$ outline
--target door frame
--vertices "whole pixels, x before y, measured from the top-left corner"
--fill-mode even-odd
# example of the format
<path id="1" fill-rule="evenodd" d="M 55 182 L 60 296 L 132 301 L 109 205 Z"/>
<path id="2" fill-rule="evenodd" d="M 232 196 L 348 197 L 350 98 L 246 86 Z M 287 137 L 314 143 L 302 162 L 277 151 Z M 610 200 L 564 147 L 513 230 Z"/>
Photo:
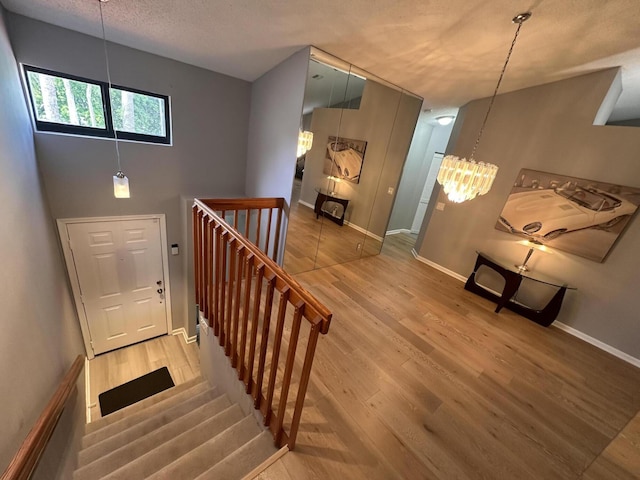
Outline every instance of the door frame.
<path id="1" fill-rule="evenodd" d="M 92 346 L 88 322 L 80 294 L 80 286 L 72 254 L 67 228 L 68 224 L 108 222 L 134 220 L 159 220 L 162 262 L 164 285 L 167 331 L 167 335 L 173 331 L 169 263 L 166 218 L 165 214 L 149 214 L 143 215 L 67 218 L 57 219 L 58 231 L 64 256 L 67 273 L 70 282 L 85 347 L 88 359 L 93 359 L 95 355 Z"/>

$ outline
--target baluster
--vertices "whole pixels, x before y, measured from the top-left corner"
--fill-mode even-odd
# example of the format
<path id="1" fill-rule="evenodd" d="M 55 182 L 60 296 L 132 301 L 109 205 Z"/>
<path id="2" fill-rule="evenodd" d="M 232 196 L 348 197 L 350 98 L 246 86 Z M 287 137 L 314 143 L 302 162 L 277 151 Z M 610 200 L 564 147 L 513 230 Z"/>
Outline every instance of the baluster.
<path id="1" fill-rule="evenodd" d="M 210 223 L 212 219 L 207 216 L 204 220 L 205 220 L 203 231 L 203 242 L 204 250 L 203 254 L 204 264 L 203 272 L 204 278 L 204 290 L 201 296 L 203 303 L 200 309 L 207 320 L 210 321 L 210 307 L 209 302 L 211 287 L 210 281 L 211 277 L 211 268 L 212 264 L 211 251 L 211 246 Z"/>
<path id="2" fill-rule="evenodd" d="M 231 237 L 229 243 L 229 254 L 228 279 L 228 290 L 226 308 L 226 336 L 224 344 L 225 354 L 230 357 L 232 336 L 232 318 L 234 294 L 237 254 L 237 250 L 236 248 L 237 242 L 235 238 Z"/>
<path id="3" fill-rule="evenodd" d="M 266 356 L 268 344 L 268 338 L 274 293 L 275 285 L 275 276 L 271 271 L 267 279 L 268 284 L 267 289 L 261 335 L 259 362 L 258 363 L 258 370 L 256 376 L 256 386 L 254 398 L 254 406 L 256 409 L 260 408 L 262 392 L 262 388 L 264 373 Z"/>
<path id="4" fill-rule="evenodd" d="M 264 251 L 267 256 L 269 256 L 269 248 L 271 229 L 272 217 L 272 213 L 273 209 L 271 207 L 268 211 L 268 221 L 266 235 L 265 245 L 265 249 Z"/>
<path id="5" fill-rule="evenodd" d="M 278 207 L 277 222 L 274 243 L 274 250 L 272 259 L 276 262 L 278 261 L 279 245 L 280 233 L 281 229 L 282 217 L 283 210 L 281 204 L 279 209 Z"/>
<path id="6" fill-rule="evenodd" d="M 224 347 L 227 333 L 225 330 L 226 325 L 225 322 L 226 315 L 225 314 L 225 307 L 227 295 L 226 296 L 227 276 L 227 258 L 228 236 L 228 232 L 223 231 L 221 235 L 220 254 L 221 254 L 220 269 L 220 309 L 219 332 L 219 345 Z"/>
<path id="7" fill-rule="evenodd" d="M 286 406 L 291 382 L 291 378 L 294 366 L 298 340 L 305 304 L 301 300 L 295 307 L 294 315 L 289 343 L 281 392 L 274 431 L 275 431 L 275 442 L 279 449 L 282 439 L 284 418 L 286 410 Z"/>
<path id="8" fill-rule="evenodd" d="M 247 385 L 246 393 L 250 395 L 253 384 L 253 372 L 257 339 L 257 332 L 259 324 L 260 302 L 261 304 L 262 287 L 264 276 L 264 264 L 262 264 L 257 267 L 256 284 L 256 289 L 254 293 L 254 299 L 252 313 L 252 330 L 249 351 L 249 359 L 247 363 L 248 368 L 246 385 Z"/>
<path id="9" fill-rule="evenodd" d="M 221 227 L 214 218 L 214 298 L 214 306 L 213 323 L 214 333 L 217 337 L 219 334 L 220 303 L 221 281 L 220 269 L 221 259 Z"/>
<path id="10" fill-rule="evenodd" d="M 258 209 L 257 223 L 256 238 L 256 245 L 260 250 L 260 237 L 261 225 L 262 213 L 262 209 Z"/>
<path id="11" fill-rule="evenodd" d="M 199 209 L 197 205 L 192 206 L 192 232 L 194 252 L 194 267 L 195 289 L 195 301 L 199 306 L 199 300 L 200 296 L 198 278 L 199 280 L 199 262 L 201 253 L 199 248 L 198 239 L 198 217 Z"/>
<path id="12" fill-rule="evenodd" d="M 237 250 L 237 271 L 235 277 L 235 294 L 233 314 L 233 335 L 231 345 L 231 361 L 232 367 L 236 368 L 238 365 L 237 357 L 238 349 L 238 339 L 239 317 L 242 286 L 242 276 L 244 269 L 245 247 L 240 244 Z"/>
<path id="13" fill-rule="evenodd" d="M 289 450 L 293 450 L 295 446 L 296 438 L 301 416 L 309 380 L 319 333 L 321 319 L 316 319 L 317 321 L 312 324 L 304 362 L 302 370 L 298 393 L 292 419 L 288 442 Z"/>
<path id="14" fill-rule="evenodd" d="M 234 225 L 233 225 L 236 230 L 238 229 L 238 226 L 239 212 L 237 208 L 234 212 Z"/>
<path id="15" fill-rule="evenodd" d="M 252 273 L 254 262 L 254 255 L 250 253 L 245 258 L 245 263 L 246 267 L 245 274 L 243 313 L 242 321 L 240 349 L 239 355 L 240 361 L 240 366 L 238 378 L 243 381 L 246 370 L 245 356 L 246 350 L 246 343 L 248 328 L 249 312 L 251 295 Z"/>
<path id="16" fill-rule="evenodd" d="M 246 209 L 245 228 L 245 230 L 244 235 L 246 239 L 250 241 L 250 225 L 251 209 Z"/>
<path id="17" fill-rule="evenodd" d="M 264 423 L 267 427 L 270 423 L 272 414 L 272 404 L 279 360 L 280 348 L 281 346 L 287 307 L 290 293 L 289 287 L 285 287 L 281 293 L 280 298 L 277 317 L 277 321 L 274 339 L 274 343 L 272 351 L 270 376 L 268 384 L 266 402 L 266 411 L 264 421 Z"/>

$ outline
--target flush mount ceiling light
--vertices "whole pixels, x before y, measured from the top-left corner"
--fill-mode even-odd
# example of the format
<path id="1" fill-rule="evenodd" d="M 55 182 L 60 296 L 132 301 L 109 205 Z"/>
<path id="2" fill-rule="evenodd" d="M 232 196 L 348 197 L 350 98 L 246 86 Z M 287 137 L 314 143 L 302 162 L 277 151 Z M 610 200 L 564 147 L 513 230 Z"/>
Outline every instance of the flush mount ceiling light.
<path id="1" fill-rule="evenodd" d="M 129 181 L 125 174 L 122 172 L 118 138 L 118 132 L 114 127 L 116 157 L 117 159 L 117 171 L 113 178 L 114 198 L 130 198 Z M 98 0 L 100 8 L 100 16 L 105 60 L 108 83 L 108 94 L 110 97 L 111 93 L 112 85 L 110 73 L 108 52 L 106 38 L 103 11 L 103 3 L 107 3 L 110 0 Z"/>
<path id="2" fill-rule="evenodd" d="M 486 194 L 490 189 L 495 179 L 498 169 L 496 165 L 489 163 L 475 161 L 475 154 L 481 138 L 507 67 L 519 33 L 523 23 L 531 17 L 531 12 L 520 13 L 511 21 L 518 25 L 502 70 L 472 151 L 469 160 L 448 154 L 443 160 L 437 178 L 438 182 L 442 185 L 449 200 L 453 202 L 458 203 L 473 199 L 477 196 Z"/>
<path id="3" fill-rule="evenodd" d="M 453 115 L 444 115 L 446 116 L 442 116 L 436 117 L 436 120 L 440 126 L 446 126 L 452 123 L 455 118 Z"/>

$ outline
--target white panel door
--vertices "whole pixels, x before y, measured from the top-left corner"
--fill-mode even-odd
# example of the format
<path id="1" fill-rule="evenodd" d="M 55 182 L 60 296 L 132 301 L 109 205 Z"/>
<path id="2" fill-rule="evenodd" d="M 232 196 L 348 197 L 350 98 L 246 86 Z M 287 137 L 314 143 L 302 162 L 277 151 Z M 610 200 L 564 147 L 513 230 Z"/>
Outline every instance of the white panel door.
<path id="1" fill-rule="evenodd" d="M 159 219 L 143 219 L 67 224 L 67 230 L 81 294 L 81 300 L 86 316 L 94 353 L 98 354 L 135 343 L 167 333 L 167 326 Z"/>
<path id="2" fill-rule="evenodd" d="M 419 233 L 421 228 L 430 198 L 432 193 L 443 158 L 443 154 L 435 153 L 433 158 L 427 175 L 421 196 L 413 222 L 411 229 L 411 233 Z"/>

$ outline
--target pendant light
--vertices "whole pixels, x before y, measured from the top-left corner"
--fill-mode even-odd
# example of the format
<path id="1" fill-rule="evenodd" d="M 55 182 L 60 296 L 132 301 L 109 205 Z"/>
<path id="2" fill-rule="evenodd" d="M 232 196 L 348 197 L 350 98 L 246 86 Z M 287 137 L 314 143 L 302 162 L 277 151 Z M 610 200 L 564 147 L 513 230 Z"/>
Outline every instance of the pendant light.
<path id="1" fill-rule="evenodd" d="M 128 177 L 122 172 L 119 146 L 118 135 L 114 125 L 115 146 L 117 161 L 117 171 L 113 178 L 114 198 L 130 198 L 129 181 Z M 100 8 L 100 14 L 104 52 L 108 85 L 108 90 L 107 95 L 111 95 L 112 84 L 111 80 L 108 53 L 103 13 L 103 3 L 106 3 L 110 0 L 98 0 Z"/>
<path id="2" fill-rule="evenodd" d="M 531 17 L 531 12 L 525 12 L 513 17 L 512 22 L 518 25 L 502 70 L 472 151 L 469 160 L 452 155 L 445 156 L 442 162 L 437 179 L 442 186 L 450 201 L 458 203 L 473 199 L 477 196 L 486 194 L 490 189 L 496 176 L 498 168 L 495 164 L 475 161 L 475 154 L 506 70 L 519 33 L 523 23 Z"/>

